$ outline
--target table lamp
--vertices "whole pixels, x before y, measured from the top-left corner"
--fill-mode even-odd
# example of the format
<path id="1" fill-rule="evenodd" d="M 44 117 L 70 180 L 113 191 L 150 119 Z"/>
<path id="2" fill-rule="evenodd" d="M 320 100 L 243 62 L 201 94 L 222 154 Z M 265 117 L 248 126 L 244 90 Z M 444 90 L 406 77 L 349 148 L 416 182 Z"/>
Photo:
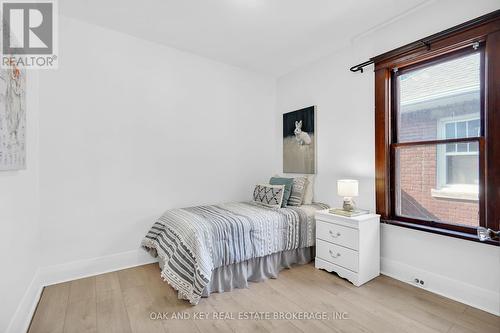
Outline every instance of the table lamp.
<path id="1" fill-rule="evenodd" d="M 352 198 L 358 196 L 358 180 L 348 179 L 342 179 L 337 181 L 337 191 L 338 195 L 344 197 L 343 204 L 343 210 L 351 212 L 355 210 L 355 204 Z"/>

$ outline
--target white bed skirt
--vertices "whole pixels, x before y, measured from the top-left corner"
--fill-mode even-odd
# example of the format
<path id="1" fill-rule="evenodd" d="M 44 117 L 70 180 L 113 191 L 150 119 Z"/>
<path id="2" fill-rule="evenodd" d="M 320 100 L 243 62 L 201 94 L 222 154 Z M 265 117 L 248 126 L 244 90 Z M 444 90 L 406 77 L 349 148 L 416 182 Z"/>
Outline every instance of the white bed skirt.
<path id="1" fill-rule="evenodd" d="M 248 288 L 248 282 L 259 282 L 271 278 L 277 278 L 280 271 L 286 268 L 290 268 L 295 264 L 305 264 L 310 262 L 314 257 L 314 247 L 309 247 L 305 248 L 297 249 L 275 253 L 267 256 L 252 259 L 242 262 L 217 268 L 212 272 L 212 276 L 209 284 L 203 291 L 203 297 L 208 297 L 209 294 L 217 292 L 220 293 L 230 291 L 236 288 Z"/>
<path id="2" fill-rule="evenodd" d="M 315 255 L 315 247 L 309 247 L 279 252 L 271 254 L 267 256 L 252 259 L 239 263 L 220 267 L 213 270 L 210 282 L 203 291 L 202 297 L 207 297 L 212 293 L 218 293 L 227 292 L 237 288 L 248 288 L 248 282 L 260 282 L 270 278 L 277 278 L 280 271 L 286 268 L 290 268 L 294 265 L 302 264 L 306 264 L 312 261 Z M 160 269 L 163 263 L 160 261 Z"/>

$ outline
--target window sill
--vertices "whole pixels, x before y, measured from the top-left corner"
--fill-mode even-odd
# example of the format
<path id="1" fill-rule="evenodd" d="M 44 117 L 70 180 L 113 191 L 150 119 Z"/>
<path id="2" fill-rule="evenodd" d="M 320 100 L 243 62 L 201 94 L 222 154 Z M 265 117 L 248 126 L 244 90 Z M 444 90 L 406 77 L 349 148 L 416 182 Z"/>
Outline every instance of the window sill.
<path id="1" fill-rule="evenodd" d="M 459 191 L 452 189 L 446 188 L 442 188 L 444 189 L 431 189 L 431 196 L 438 199 L 449 199 L 453 200 L 472 201 L 477 201 L 479 200 L 478 193 L 476 192 L 471 192 Z"/>
<path id="2" fill-rule="evenodd" d="M 416 230 L 421 231 L 428 232 L 445 236 L 467 240 L 495 246 L 500 246 L 500 241 L 495 241 L 491 240 L 485 241 L 480 241 L 477 234 L 473 234 L 462 232 L 441 228 L 428 226 L 409 222 L 400 221 L 392 219 L 381 219 L 381 223 L 383 223 Z"/>

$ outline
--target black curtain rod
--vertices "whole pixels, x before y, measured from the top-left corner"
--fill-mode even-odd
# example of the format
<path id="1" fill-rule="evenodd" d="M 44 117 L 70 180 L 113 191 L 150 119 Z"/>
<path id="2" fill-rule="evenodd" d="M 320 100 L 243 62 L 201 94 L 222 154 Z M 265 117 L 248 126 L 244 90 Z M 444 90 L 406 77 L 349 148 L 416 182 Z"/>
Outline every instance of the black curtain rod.
<path id="1" fill-rule="evenodd" d="M 448 29 L 442 31 L 417 41 L 388 52 L 382 54 L 372 58 L 369 60 L 359 64 L 351 67 L 350 70 L 352 72 L 359 72 L 363 73 L 363 68 L 374 63 L 378 59 L 382 59 L 390 56 L 391 57 L 402 54 L 406 52 L 412 51 L 419 48 L 423 46 L 427 47 L 429 51 L 431 47 L 431 43 L 444 37 L 448 36 L 450 34 L 464 30 L 472 26 L 483 23 L 500 16 L 500 9 L 495 11 L 487 14 Z"/>
<path id="2" fill-rule="evenodd" d="M 354 72 L 361 71 L 359 72 L 363 73 L 363 68 L 369 65 L 374 63 L 374 60 L 371 59 L 367 61 L 360 64 L 354 66 L 350 68 L 351 73 L 352 72 Z"/>

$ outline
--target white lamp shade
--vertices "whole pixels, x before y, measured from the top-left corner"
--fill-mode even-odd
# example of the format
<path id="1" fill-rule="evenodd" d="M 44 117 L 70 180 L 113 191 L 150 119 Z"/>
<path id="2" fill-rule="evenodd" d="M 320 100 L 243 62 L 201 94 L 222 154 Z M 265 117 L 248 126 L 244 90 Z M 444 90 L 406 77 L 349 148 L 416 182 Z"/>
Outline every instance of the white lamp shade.
<path id="1" fill-rule="evenodd" d="M 346 197 L 353 197 L 358 196 L 358 180 L 347 179 L 337 180 L 337 191 L 339 196 Z"/>

